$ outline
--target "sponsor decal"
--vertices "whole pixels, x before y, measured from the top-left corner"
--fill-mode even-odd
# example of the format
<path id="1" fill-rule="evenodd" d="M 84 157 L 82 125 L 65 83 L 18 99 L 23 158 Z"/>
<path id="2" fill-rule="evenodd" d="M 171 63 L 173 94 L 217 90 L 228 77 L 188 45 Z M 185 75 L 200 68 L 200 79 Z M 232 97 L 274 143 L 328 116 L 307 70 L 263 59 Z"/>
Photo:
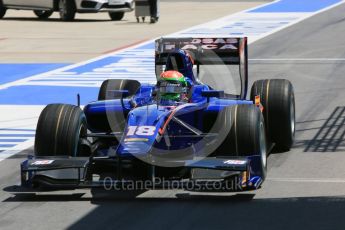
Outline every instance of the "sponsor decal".
<path id="1" fill-rule="evenodd" d="M 262 111 L 260 112 L 263 112 L 264 108 L 261 103 L 261 99 L 259 95 L 255 96 L 255 101 L 254 102 L 257 107 L 260 107 L 258 108 Z"/>
<path id="2" fill-rule="evenodd" d="M 247 172 L 246 171 L 242 173 L 242 179 L 241 184 L 244 189 L 247 185 Z"/>
<path id="3" fill-rule="evenodd" d="M 228 160 L 223 162 L 224 164 L 233 165 L 242 165 L 246 164 L 246 161 L 244 160 Z"/>
<path id="4" fill-rule="evenodd" d="M 201 48 L 205 50 L 228 50 L 226 49 L 237 50 L 238 48 L 238 39 L 230 38 L 193 38 L 192 40 L 184 42 L 180 42 L 178 45 L 181 49 L 186 50 L 197 50 Z M 165 51 L 174 50 L 177 48 L 175 43 L 167 42 L 165 43 L 164 44 L 164 49 Z"/>
<path id="5" fill-rule="evenodd" d="M 36 161 L 30 164 L 33 165 L 38 165 L 36 166 L 41 165 L 49 165 L 53 163 L 55 161 L 53 160 L 40 160 Z"/>
<path id="6" fill-rule="evenodd" d="M 126 135 L 127 136 L 136 136 L 134 135 L 141 136 L 153 136 L 155 134 L 156 128 L 155 126 L 130 126 L 128 127 L 128 131 Z"/>
<path id="7" fill-rule="evenodd" d="M 127 138 L 123 141 L 128 142 L 147 142 L 150 140 L 146 138 Z"/>

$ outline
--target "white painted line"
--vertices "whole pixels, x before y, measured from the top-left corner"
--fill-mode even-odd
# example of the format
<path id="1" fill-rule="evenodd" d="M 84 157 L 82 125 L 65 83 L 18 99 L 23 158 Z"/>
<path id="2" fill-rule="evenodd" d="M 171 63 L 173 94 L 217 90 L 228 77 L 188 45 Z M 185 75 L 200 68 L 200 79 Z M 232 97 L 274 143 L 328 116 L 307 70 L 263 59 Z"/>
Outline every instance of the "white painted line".
<path id="1" fill-rule="evenodd" d="M 14 137 L 10 136 L 9 138 L 9 136 L 5 137 L 0 137 L 0 145 L 3 144 L 9 143 L 14 144 L 19 144 L 23 142 L 16 142 L 15 140 L 27 140 L 34 137 L 34 134 L 33 136 L 27 137 L 22 137 L 18 136 Z M 6 141 L 9 139 L 13 140 L 14 141 Z M 4 141 L 5 141 L 7 142 L 3 142 Z M 6 150 L 8 149 L 7 147 Z"/>
<path id="2" fill-rule="evenodd" d="M 33 146 L 34 140 L 33 138 L 32 138 L 27 141 L 8 149 L 0 153 L 0 162 L 14 155 L 19 153 L 20 152 Z"/>
<path id="3" fill-rule="evenodd" d="M 269 178 L 265 179 L 268 181 L 279 182 L 284 182 L 301 183 L 345 183 L 345 179 L 339 178 Z"/>
<path id="4" fill-rule="evenodd" d="M 345 3 L 345 1 L 344 0 L 334 5 L 332 5 L 321 10 L 314 12 L 307 16 L 305 16 L 296 21 L 292 23 L 290 23 L 285 26 L 272 31 L 261 36 L 256 39 L 255 41 L 257 41 L 263 38 L 273 34 L 286 28 L 290 27 L 299 23 L 311 17 L 316 15 L 334 8 L 340 5 Z"/>
<path id="5" fill-rule="evenodd" d="M 89 60 L 71 65 L 70 65 L 60 68 L 41 74 L 36 75 L 11 82 L 1 85 L 0 86 L 0 90 L 1 90 L 14 86 L 23 84 L 31 80 L 39 79 L 46 76 L 57 73 L 63 72 L 64 70 L 68 70 L 74 68 L 88 64 L 104 58 L 112 56 L 118 53 L 123 52 L 127 50 L 134 49 L 137 47 L 147 44 L 149 44 L 154 40 L 151 40 L 146 42 L 134 45 L 135 46 L 128 47 L 121 50 L 119 50 L 113 53 L 103 55 Z"/>
<path id="6" fill-rule="evenodd" d="M 3 145 L 16 145 L 16 146 L 20 144 L 21 143 L 23 142 L 9 141 L 7 141 L 5 140 L 10 138 L 2 139 L 0 138 L 0 150 L 8 150 L 8 147 L 1 147 Z M 28 139 L 26 138 L 21 138 L 24 139 Z M 19 140 L 21 139 L 16 139 Z M 14 138 L 13 140 L 15 140 Z"/>
<path id="7" fill-rule="evenodd" d="M 36 132 L 33 130 L 31 131 L 27 130 L 23 131 L 25 130 L 21 131 L 9 130 L 1 130 L 0 128 L 0 134 L 7 134 L 5 135 L 10 134 L 16 135 L 14 134 L 27 134 L 30 135 L 28 134 L 33 134 Z"/>

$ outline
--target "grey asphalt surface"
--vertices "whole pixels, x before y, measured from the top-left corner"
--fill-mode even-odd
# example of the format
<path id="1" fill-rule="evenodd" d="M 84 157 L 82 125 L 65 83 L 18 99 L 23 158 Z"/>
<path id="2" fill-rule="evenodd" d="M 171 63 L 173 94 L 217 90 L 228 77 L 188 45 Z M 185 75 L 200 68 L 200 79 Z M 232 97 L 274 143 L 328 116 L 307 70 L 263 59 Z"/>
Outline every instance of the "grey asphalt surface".
<path id="1" fill-rule="evenodd" d="M 241 194 L 197 194 L 181 191 L 150 191 L 135 198 L 136 194 L 121 195 L 117 194 L 105 199 L 92 198 L 88 192 L 81 190 L 70 192 L 31 194 L 18 194 L 9 187 L 19 182 L 19 164 L 30 149 L 10 159 L 0 163 L 0 188 L 4 189 L 0 194 L 0 229 L 25 228 L 50 229 L 68 228 L 75 229 L 88 228 L 111 229 L 262 229 L 343 229 L 345 225 L 343 214 L 345 210 L 345 140 L 345 98 L 345 43 L 343 39 L 345 35 L 345 17 L 343 13 L 345 9 L 345 4 L 320 14 L 254 43 L 250 47 L 250 66 L 250 75 L 251 81 L 264 78 L 288 78 L 293 84 L 295 88 L 297 116 L 297 133 L 295 146 L 290 152 L 273 154 L 269 158 L 268 165 L 269 169 L 268 178 L 260 190 Z"/>
<path id="2" fill-rule="evenodd" d="M 162 1 L 160 5 L 160 18 L 159 23 L 150 24 L 146 18 L 146 23 L 136 23 L 135 12 L 126 13 L 124 19 L 120 21 L 111 21 L 107 13 L 91 14 L 77 14 L 74 22 L 62 22 L 59 18 L 58 12 L 55 12 L 48 20 L 40 20 L 34 15 L 32 11 L 26 11 L 8 10 L 0 25 L 0 63 L 75 63 L 86 60 L 112 52 L 119 48 L 179 31 L 197 25 L 223 17 L 267 2 L 267 0 L 259 1 L 248 0 L 242 1 L 210 1 L 190 0 L 176 3 L 172 0 L 168 1 Z"/>

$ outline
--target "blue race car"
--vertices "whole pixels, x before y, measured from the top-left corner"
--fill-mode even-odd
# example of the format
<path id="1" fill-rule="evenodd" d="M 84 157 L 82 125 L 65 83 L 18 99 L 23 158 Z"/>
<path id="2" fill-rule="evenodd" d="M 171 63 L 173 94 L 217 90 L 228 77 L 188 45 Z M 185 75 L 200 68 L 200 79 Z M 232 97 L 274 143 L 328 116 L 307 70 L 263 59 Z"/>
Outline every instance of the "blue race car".
<path id="1" fill-rule="evenodd" d="M 135 189 L 178 188 L 193 190 L 206 189 L 211 190 L 238 190 L 258 189 L 265 179 L 267 171 L 267 155 L 274 149 L 280 151 L 288 151 L 293 144 L 295 132 L 295 106 L 293 86 L 288 80 L 280 79 L 261 80 L 254 82 L 250 94 L 250 100 L 246 100 L 248 84 L 247 38 L 172 38 L 166 37 L 156 40 L 155 63 L 157 80 L 156 84 L 146 84 L 130 79 L 111 79 L 104 81 L 100 89 L 97 101 L 89 103 L 82 110 L 79 106 L 63 104 L 50 104 L 42 111 L 37 125 L 34 154 L 21 164 L 22 186 L 33 188 L 49 187 L 54 189 L 95 188 L 119 188 L 126 189 L 126 185 L 135 183 L 146 186 Z"/>

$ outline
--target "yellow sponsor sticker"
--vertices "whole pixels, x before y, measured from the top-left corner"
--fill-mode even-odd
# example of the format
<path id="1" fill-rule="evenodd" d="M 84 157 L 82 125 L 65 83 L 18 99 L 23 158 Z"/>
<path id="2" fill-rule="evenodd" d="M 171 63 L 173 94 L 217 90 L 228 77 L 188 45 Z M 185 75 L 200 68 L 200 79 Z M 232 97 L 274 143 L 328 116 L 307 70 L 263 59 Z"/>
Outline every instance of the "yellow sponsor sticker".
<path id="1" fill-rule="evenodd" d="M 255 97 L 255 105 L 260 105 L 261 101 L 261 99 L 259 95 L 258 95 L 256 96 Z"/>
<path id="2" fill-rule="evenodd" d="M 255 102 L 254 102 L 256 106 L 258 106 L 262 113 L 264 109 L 264 108 L 261 103 L 261 98 L 258 94 L 256 97 L 255 95 Z"/>
<path id="3" fill-rule="evenodd" d="M 127 138 L 123 141 L 128 142 L 147 142 L 150 140 L 146 138 Z"/>

